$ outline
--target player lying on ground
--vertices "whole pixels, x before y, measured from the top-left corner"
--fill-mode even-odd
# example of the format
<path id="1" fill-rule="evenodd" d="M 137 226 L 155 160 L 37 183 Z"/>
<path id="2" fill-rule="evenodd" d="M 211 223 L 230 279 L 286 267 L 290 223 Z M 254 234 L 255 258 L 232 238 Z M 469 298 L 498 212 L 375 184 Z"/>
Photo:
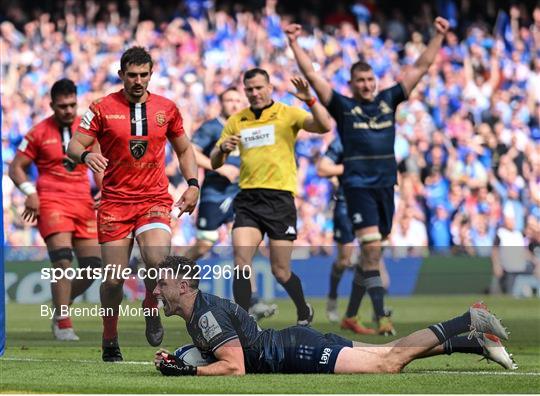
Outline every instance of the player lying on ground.
<path id="1" fill-rule="evenodd" d="M 434 325 L 384 345 L 367 344 L 348 340 L 332 333 L 323 334 L 309 327 L 295 326 L 279 330 L 269 329 L 261 330 L 247 312 L 231 301 L 198 290 L 199 281 L 188 277 L 196 263 L 187 258 L 170 256 L 161 262 L 160 267 L 170 269 L 166 275 L 163 270 L 154 292 L 155 296 L 163 301 L 165 316 L 180 315 L 186 322 L 187 330 L 195 346 L 204 352 L 213 354 L 216 361 L 206 366 L 196 367 L 186 364 L 180 359 L 164 350 L 156 351 L 154 363 L 157 369 L 167 376 L 194 375 L 242 375 L 246 373 L 398 373 L 414 359 L 457 352 L 478 354 L 498 363 L 506 369 L 517 369 L 516 365 L 497 337 L 507 339 L 508 335 L 501 323 L 482 303 L 474 304 L 464 315 Z M 469 332 L 468 336 L 460 335 Z"/>

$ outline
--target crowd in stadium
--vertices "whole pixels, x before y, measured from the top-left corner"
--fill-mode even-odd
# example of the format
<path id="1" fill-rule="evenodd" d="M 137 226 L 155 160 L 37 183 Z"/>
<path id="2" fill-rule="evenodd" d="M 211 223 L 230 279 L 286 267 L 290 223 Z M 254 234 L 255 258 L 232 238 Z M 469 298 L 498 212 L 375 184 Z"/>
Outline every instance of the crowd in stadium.
<path id="1" fill-rule="evenodd" d="M 218 115 L 218 94 L 231 85 L 241 86 L 242 71 L 258 65 L 269 71 L 274 88 L 274 99 L 289 104 L 303 105 L 292 95 L 290 79 L 298 73 L 282 27 L 294 19 L 305 27 L 301 43 L 338 92 L 348 94 L 349 67 L 361 57 L 374 68 L 380 89 L 390 86 L 414 62 L 428 41 L 433 17 L 443 11 L 453 27 L 433 67 L 396 114 L 396 156 L 400 170 L 392 243 L 422 254 L 421 246 L 441 249 L 452 246 L 454 251 L 483 256 L 489 255 L 498 231 L 505 230 L 513 234 L 515 244 L 539 243 L 540 230 L 540 5 L 533 9 L 519 3 L 499 12 L 488 5 L 484 23 L 466 17 L 465 2 L 441 1 L 442 11 L 426 2 L 410 21 L 397 8 L 387 13 L 368 0 L 349 7 L 337 2 L 336 10 L 322 18 L 307 11 L 295 16 L 279 13 L 276 0 L 268 0 L 265 7 L 253 12 L 240 6 L 216 8 L 212 1 L 187 1 L 171 20 L 161 18 L 158 6 L 147 20 L 137 0 L 128 1 L 129 12 L 116 3 L 75 2 L 67 0 L 58 15 L 43 13 L 36 19 L 17 5 L 9 8 L 0 27 L 3 43 L 0 56 L 2 71 L 2 136 L 4 220 L 7 246 L 44 246 L 37 230 L 21 220 L 24 197 L 7 177 L 6 170 L 25 132 L 50 112 L 48 94 L 53 82 L 65 76 L 78 84 L 80 113 L 94 100 L 121 87 L 117 72 L 121 53 L 133 43 L 149 48 L 155 64 L 149 90 L 173 100 L 180 107 L 187 132 L 195 131 L 202 122 Z M 296 147 L 298 166 L 298 246 L 309 246 L 312 255 L 332 252 L 332 181 L 317 176 L 316 164 L 336 132 L 321 136 L 302 133 Z M 194 217 L 184 216 L 174 222 L 173 246 L 189 246 L 195 238 Z M 177 199 L 186 186 L 173 155 L 169 155 L 167 169 L 172 195 Z M 229 233 L 223 227 L 217 247 L 230 245 Z"/>

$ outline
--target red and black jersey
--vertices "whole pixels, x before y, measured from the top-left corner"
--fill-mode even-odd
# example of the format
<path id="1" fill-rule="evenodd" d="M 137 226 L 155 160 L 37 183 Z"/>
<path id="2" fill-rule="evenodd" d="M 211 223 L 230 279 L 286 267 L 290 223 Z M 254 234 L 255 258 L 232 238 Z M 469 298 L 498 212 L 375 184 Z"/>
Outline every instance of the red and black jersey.
<path id="1" fill-rule="evenodd" d="M 90 195 L 90 186 L 87 166 L 82 164 L 69 166 L 65 166 L 64 162 L 67 158 L 66 154 L 67 146 L 71 137 L 72 133 L 80 122 L 81 118 L 77 116 L 71 126 L 60 127 L 52 115 L 34 126 L 24 137 L 18 148 L 18 152 L 32 159 L 37 166 L 38 172 L 37 188 L 39 196 L 50 195 L 60 195 L 66 198 L 81 198 L 88 199 Z"/>
<path id="2" fill-rule="evenodd" d="M 96 138 L 100 144 L 102 153 L 109 161 L 104 176 L 102 194 L 104 200 L 138 202 L 168 194 L 168 179 L 165 173 L 165 148 L 166 140 L 182 136 L 184 132 L 181 114 L 173 102 L 161 96 L 148 93 L 148 97 L 145 103 L 130 103 L 121 90 L 94 102 L 83 116 L 77 131 Z"/>

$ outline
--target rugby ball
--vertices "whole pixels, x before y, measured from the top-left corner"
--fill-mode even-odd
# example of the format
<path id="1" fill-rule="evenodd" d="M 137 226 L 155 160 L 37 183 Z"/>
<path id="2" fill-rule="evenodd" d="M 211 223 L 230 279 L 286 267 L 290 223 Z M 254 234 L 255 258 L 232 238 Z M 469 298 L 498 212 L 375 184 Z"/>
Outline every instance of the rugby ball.
<path id="1" fill-rule="evenodd" d="M 181 359 L 185 364 L 197 367 L 200 366 L 205 366 L 210 364 L 216 361 L 215 357 L 210 353 L 206 353 L 199 350 L 195 345 L 191 344 L 187 344 L 176 349 L 174 353 L 176 357 Z"/>

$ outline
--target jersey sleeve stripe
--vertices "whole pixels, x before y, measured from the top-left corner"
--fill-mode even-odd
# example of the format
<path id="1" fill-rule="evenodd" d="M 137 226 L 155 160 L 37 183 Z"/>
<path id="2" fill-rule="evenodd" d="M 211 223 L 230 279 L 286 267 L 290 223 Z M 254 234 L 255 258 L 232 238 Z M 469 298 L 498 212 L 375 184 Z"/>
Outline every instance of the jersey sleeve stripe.
<path id="1" fill-rule="evenodd" d="M 234 339 L 238 339 L 239 337 L 238 335 L 234 335 L 234 336 L 228 338 L 223 341 L 214 347 L 212 348 L 212 352 L 214 352 L 220 347 L 226 343 Z"/>

